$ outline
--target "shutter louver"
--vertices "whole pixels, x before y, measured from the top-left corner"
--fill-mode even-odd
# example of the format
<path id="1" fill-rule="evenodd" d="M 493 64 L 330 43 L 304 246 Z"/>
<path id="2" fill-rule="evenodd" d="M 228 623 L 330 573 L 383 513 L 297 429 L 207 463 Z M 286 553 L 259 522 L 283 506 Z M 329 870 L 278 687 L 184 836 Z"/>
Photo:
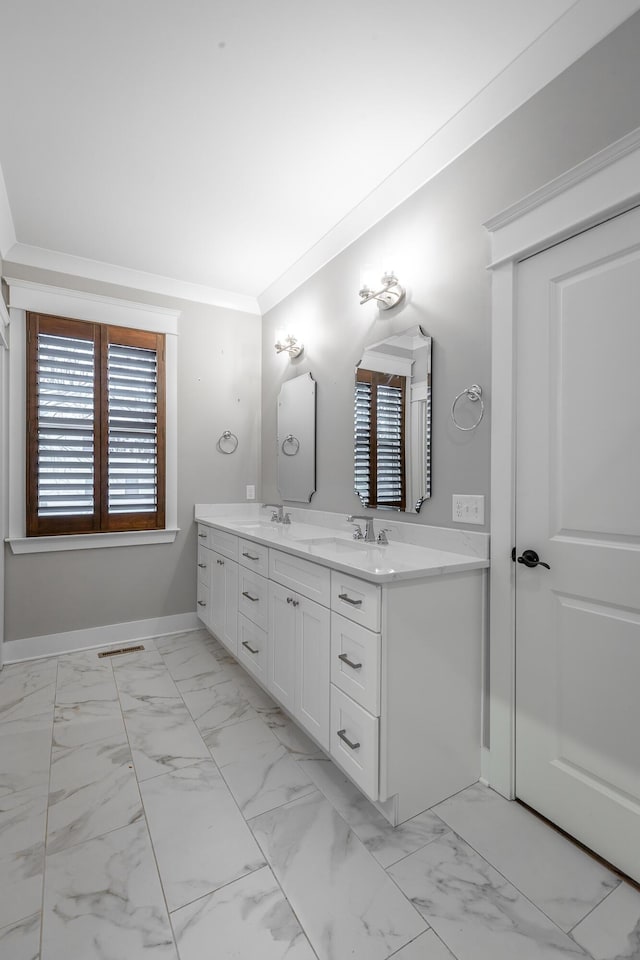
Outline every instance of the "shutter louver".
<path id="1" fill-rule="evenodd" d="M 356 492 L 364 506 L 405 509 L 405 379 L 401 376 L 382 373 L 362 368 L 357 368 L 354 401 L 354 484 Z"/>
<path id="2" fill-rule="evenodd" d="M 403 491 L 403 400 L 401 388 L 379 384 L 377 388 L 377 502 L 381 505 L 397 505 L 402 501 Z"/>
<path id="3" fill-rule="evenodd" d="M 39 333 L 37 340 L 36 379 L 37 401 L 37 517 L 80 516 L 93 515 L 95 509 L 94 494 L 94 459 L 95 437 L 94 410 L 95 350 L 93 341 Z"/>
<path id="4" fill-rule="evenodd" d="M 157 354 L 155 350 L 109 342 L 107 358 L 108 398 L 108 514 L 156 513 L 158 501 L 158 403 Z"/>
<path id="5" fill-rule="evenodd" d="M 363 504 L 367 505 L 370 501 L 371 458 L 370 454 L 371 446 L 371 404 L 372 388 L 370 383 L 357 381 L 355 385 L 354 426 L 355 445 L 354 458 L 354 467 L 355 489 Z"/>

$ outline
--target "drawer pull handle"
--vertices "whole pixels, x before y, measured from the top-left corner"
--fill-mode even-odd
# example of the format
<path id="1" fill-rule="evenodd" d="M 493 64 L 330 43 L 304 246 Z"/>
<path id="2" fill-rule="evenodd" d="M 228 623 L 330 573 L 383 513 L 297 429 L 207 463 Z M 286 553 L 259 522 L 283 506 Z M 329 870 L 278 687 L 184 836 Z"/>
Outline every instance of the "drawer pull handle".
<path id="1" fill-rule="evenodd" d="M 200 606 L 204 607 L 207 605 L 205 601 L 199 600 L 197 602 Z"/>
<path id="2" fill-rule="evenodd" d="M 361 606 L 363 601 L 361 600 L 355 600 L 349 597 L 347 593 L 343 593 L 338 595 L 341 600 L 348 603 L 353 606 Z"/>
<path id="3" fill-rule="evenodd" d="M 242 556 L 253 561 L 259 561 L 260 557 L 258 556 L 254 556 L 246 552 L 243 552 Z"/>
<path id="4" fill-rule="evenodd" d="M 346 735 L 346 731 L 347 730 L 343 729 L 336 732 L 338 736 L 343 742 L 345 742 L 350 749 L 355 750 L 360 747 L 360 742 L 354 743 L 349 740 Z"/>
<path id="5" fill-rule="evenodd" d="M 207 565 L 206 563 L 198 563 L 198 567 L 202 569 L 206 569 Z"/>
<path id="6" fill-rule="evenodd" d="M 251 595 L 248 592 L 244 591 L 243 590 L 242 595 L 252 602 L 256 602 L 259 601 L 259 597 L 255 597 Z"/>
<path id="7" fill-rule="evenodd" d="M 216 559 L 218 560 L 216 561 L 218 565 L 224 565 L 224 561 L 220 559 Z"/>
<path id="8" fill-rule="evenodd" d="M 206 533 L 199 533 L 198 536 L 200 538 L 206 539 L 207 535 Z"/>
<path id="9" fill-rule="evenodd" d="M 363 664 L 361 663 L 355 663 L 350 660 L 347 654 L 340 654 L 337 658 L 350 667 L 355 670 L 362 668 Z"/>
<path id="10" fill-rule="evenodd" d="M 253 649 L 247 641 L 242 641 L 242 646 L 248 649 L 251 653 L 255 655 L 259 653 L 259 649 Z"/>
<path id="11" fill-rule="evenodd" d="M 294 599 L 293 597 L 287 597 L 287 603 L 292 605 L 296 608 L 299 604 L 299 601 Z"/>

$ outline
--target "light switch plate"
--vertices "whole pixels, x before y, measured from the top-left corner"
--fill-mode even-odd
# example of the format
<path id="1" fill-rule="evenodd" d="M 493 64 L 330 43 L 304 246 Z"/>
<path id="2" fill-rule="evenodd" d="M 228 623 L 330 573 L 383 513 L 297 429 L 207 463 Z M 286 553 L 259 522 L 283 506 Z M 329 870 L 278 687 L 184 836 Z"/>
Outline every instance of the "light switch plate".
<path id="1" fill-rule="evenodd" d="M 246 484 L 246 500 L 255 500 L 256 493 L 255 492 L 255 484 Z"/>
<path id="2" fill-rule="evenodd" d="M 454 494 L 452 497 L 452 518 L 454 522 L 470 524 L 484 524 L 484 495 L 462 495 Z"/>

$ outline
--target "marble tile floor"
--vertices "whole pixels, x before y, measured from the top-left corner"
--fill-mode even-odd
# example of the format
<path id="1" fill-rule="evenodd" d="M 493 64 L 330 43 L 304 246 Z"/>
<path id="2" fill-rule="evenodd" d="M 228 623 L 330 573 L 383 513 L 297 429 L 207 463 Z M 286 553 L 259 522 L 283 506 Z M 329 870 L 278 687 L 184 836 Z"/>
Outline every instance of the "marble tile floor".
<path id="1" fill-rule="evenodd" d="M 379 813 L 205 630 L 144 641 L 143 652 L 99 660 L 93 650 L 8 666 L 0 673 L 0 959 L 8 960 L 396 960 L 640 960 L 640 893 L 523 808 L 476 784 L 394 830 Z"/>

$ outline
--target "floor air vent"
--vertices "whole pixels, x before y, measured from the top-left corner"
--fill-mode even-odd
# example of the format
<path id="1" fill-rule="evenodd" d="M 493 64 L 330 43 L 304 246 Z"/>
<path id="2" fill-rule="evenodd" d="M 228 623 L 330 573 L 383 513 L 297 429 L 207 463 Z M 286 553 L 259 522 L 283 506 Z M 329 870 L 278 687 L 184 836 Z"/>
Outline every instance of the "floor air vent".
<path id="1" fill-rule="evenodd" d="M 138 645 L 130 647 L 113 649 L 112 650 L 104 651 L 98 653 L 99 658 L 109 657 L 143 651 L 145 649 L 143 645 Z"/>

